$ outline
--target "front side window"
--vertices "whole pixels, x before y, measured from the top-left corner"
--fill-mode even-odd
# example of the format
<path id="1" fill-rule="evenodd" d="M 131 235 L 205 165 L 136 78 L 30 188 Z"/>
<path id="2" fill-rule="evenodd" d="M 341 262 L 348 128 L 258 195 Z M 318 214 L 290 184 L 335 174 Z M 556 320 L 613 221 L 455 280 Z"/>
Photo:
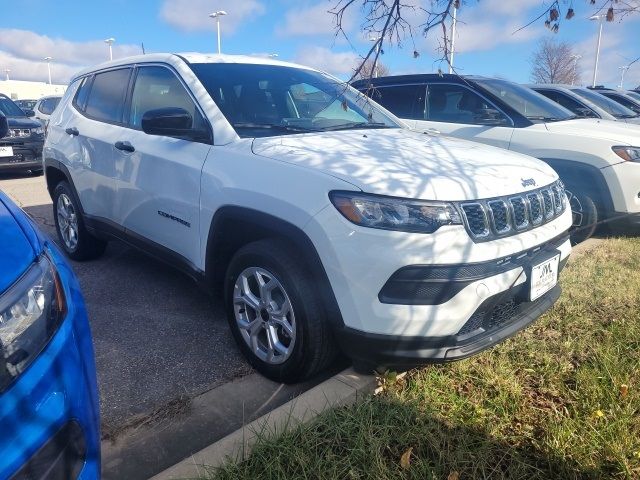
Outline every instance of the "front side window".
<path id="1" fill-rule="evenodd" d="M 426 85 L 404 85 L 400 86 L 377 87 L 373 90 L 371 97 L 377 102 L 400 118 L 423 120 L 425 119 L 426 100 Z"/>
<path id="2" fill-rule="evenodd" d="M 188 112 L 193 120 L 193 128 L 206 129 L 205 121 L 197 108 L 195 103 L 174 73 L 167 68 L 159 66 L 149 66 L 139 68 L 132 96 L 129 117 L 129 125 L 140 130 L 142 118 L 147 111 L 165 108 L 180 108 Z"/>
<path id="3" fill-rule="evenodd" d="M 95 75 L 87 100 L 85 109 L 85 113 L 94 119 L 111 123 L 121 123 L 124 107 L 125 95 L 128 87 L 130 72 L 131 68 L 125 68 L 99 73 Z"/>
<path id="4" fill-rule="evenodd" d="M 510 120 L 493 105 L 482 97 L 465 86 L 453 84 L 441 84 L 437 83 L 428 85 L 427 94 L 427 118 L 432 121 L 467 124 L 488 125 L 505 125 L 510 124 Z"/>
<path id="5" fill-rule="evenodd" d="M 576 117 L 572 112 L 557 104 L 540 94 L 530 89 L 508 81 L 496 79 L 482 79 L 473 81 L 489 92 L 523 116 L 534 123 L 567 120 Z"/>
<path id="6" fill-rule="evenodd" d="M 399 127 L 397 123 L 379 109 L 376 104 L 346 84 L 321 73 L 305 69 L 278 65 L 203 63 L 190 65 L 224 115 L 240 137 L 272 136 L 293 133 L 363 128 L 384 128 Z"/>
<path id="7" fill-rule="evenodd" d="M 584 117 L 596 117 L 597 115 L 590 109 L 575 99 L 563 92 L 554 90 L 534 89 L 534 90 L 579 116 Z"/>

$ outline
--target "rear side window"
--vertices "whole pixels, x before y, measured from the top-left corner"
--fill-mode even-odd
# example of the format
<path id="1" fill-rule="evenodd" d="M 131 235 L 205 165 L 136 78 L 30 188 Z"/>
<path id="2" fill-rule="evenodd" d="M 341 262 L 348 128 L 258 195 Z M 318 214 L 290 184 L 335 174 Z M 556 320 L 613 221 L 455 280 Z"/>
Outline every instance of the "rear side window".
<path id="1" fill-rule="evenodd" d="M 91 87 L 86 104 L 85 111 L 86 115 L 97 120 L 113 123 L 121 123 L 124 109 L 125 95 L 128 87 L 130 72 L 131 68 L 125 68 L 96 74 Z"/>
<path id="2" fill-rule="evenodd" d="M 379 87 L 374 90 L 371 96 L 375 101 L 393 113 L 398 117 L 405 119 L 413 119 L 424 120 L 426 104 L 425 102 L 426 92 L 426 87 L 423 85 L 408 85 L 404 86 L 399 86 Z"/>

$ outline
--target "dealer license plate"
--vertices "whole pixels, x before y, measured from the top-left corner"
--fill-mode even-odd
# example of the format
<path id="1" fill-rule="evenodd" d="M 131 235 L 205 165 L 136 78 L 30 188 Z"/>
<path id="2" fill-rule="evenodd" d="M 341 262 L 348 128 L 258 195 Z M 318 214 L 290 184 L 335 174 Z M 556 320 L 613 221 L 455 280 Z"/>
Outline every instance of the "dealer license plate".
<path id="1" fill-rule="evenodd" d="M 558 254 L 553 257 L 543 262 L 532 267 L 531 278 L 530 300 L 533 301 L 537 299 L 549 291 L 557 284 L 558 278 L 559 263 L 560 259 L 560 254 Z"/>
<path id="2" fill-rule="evenodd" d="M 0 157 L 11 157 L 14 155 L 13 152 L 13 148 L 10 146 L 2 146 L 4 147 L 0 147 Z"/>

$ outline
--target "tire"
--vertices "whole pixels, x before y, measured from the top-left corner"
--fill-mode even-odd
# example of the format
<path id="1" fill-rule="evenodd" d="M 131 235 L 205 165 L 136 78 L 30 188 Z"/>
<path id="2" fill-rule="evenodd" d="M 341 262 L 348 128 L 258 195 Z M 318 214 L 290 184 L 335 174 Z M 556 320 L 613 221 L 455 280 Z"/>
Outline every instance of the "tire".
<path id="1" fill-rule="evenodd" d="M 337 355 L 337 347 L 330 328 L 325 309 L 311 274 L 302 264 L 293 247 L 280 240 L 267 239 L 254 242 L 243 247 L 235 254 L 229 265 L 225 279 L 224 294 L 228 320 L 234 337 L 240 349 L 253 367 L 266 377 L 277 382 L 294 383 L 308 378 L 328 367 Z M 268 349 L 268 331 L 275 334 L 277 348 Z M 258 288 L 258 278 L 264 286 L 264 290 Z M 239 297 L 244 297 L 246 301 L 239 301 Z"/>
<path id="2" fill-rule="evenodd" d="M 62 181 L 55 186 L 53 197 L 53 212 L 56 229 L 60 245 L 65 252 L 67 256 L 74 260 L 81 261 L 94 259 L 99 257 L 104 253 L 107 243 L 103 240 L 97 238 L 89 233 L 86 229 L 79 205 L 69 185 L 66 181 Z"/>
<path id="3" fill-rule="evenodd" d="M 573 217 L 573 224 L 570 230 L 571 241 L 573 245 L 583 242 L 592 236 L 596 229 L 598 224 L 598 210 L 593 198 L 582 193 L 576 193 L 568 187 L 566 193 L 569 200 L 569 205 L 572 211 Z"/>

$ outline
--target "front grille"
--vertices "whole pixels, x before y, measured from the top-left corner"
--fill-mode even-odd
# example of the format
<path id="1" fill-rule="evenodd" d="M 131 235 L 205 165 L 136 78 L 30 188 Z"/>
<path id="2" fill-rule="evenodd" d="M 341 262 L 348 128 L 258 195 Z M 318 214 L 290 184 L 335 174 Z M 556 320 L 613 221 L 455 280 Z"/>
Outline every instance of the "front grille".
<path id="1" fill-rule="evenodd" d="M 465 203 L 460 204 L 467 230 L 474 241 L 485 241 L 509 235 L 531 229 L 556 218 L 564 212 L 567 204 L 563 185 L 559 180 L 552 185 L 521 195 L 505 198 L 497 198 Z"/>

